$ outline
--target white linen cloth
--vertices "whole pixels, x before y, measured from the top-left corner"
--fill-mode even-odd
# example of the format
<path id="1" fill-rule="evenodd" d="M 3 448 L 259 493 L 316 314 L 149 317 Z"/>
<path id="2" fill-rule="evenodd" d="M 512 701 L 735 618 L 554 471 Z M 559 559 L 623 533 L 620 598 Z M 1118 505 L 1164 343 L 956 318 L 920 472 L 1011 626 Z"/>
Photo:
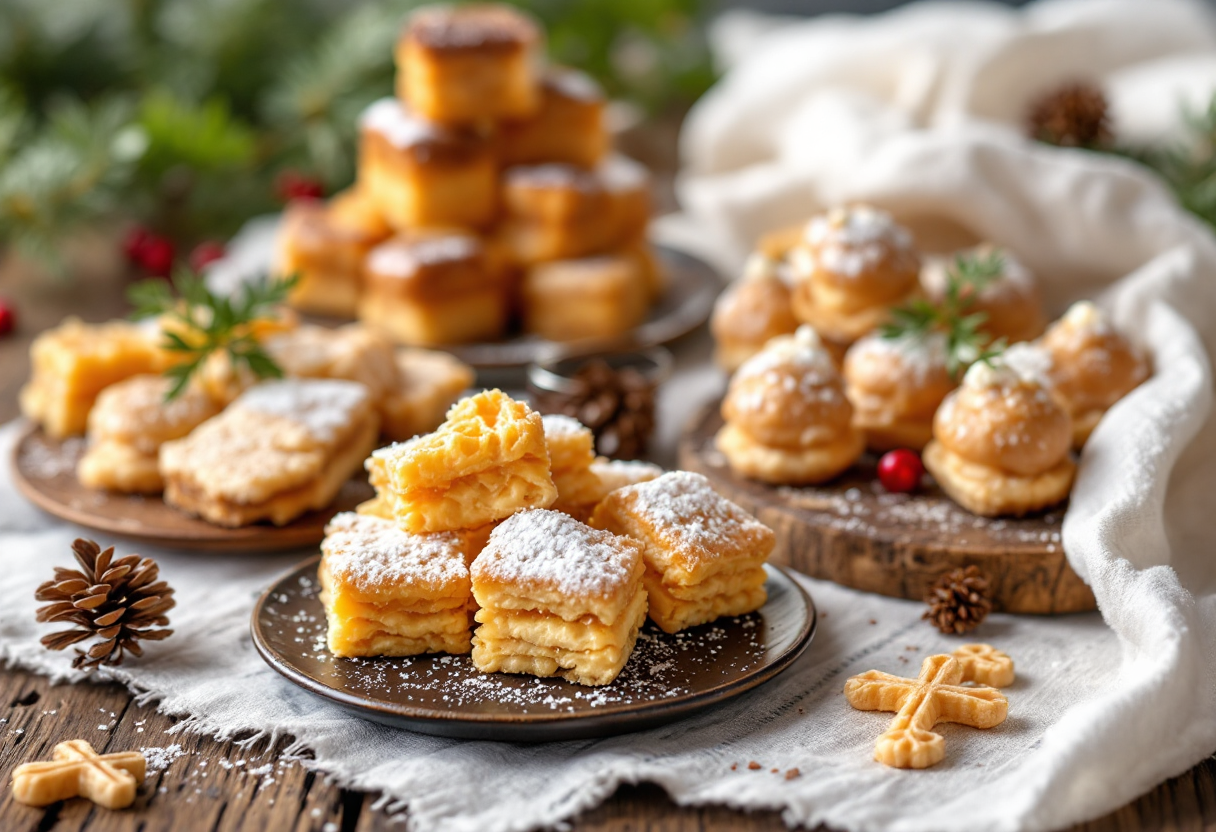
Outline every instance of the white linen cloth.
<path id="1" fill-rule="evenodd" d="M 1160 1 L 1039 4 L 1022 13 L 965 3 L 919 8 L 872 20 L 836 19 L 776 27 L 750 19 L 751 42 L 733 41 L 736 66 L 691 116 L 684 148 L 689 167 L 680 189 L 688 215 L 664 224 L 662 234 L 704 251 L 726 266 L 736 265 L 756 234 L 836 202 L 864 199 L 892 209 L 928 240 L 980 236 L 1008 245 L 1046 280 L 1052 305 L 1109 286 L 1105 299 L 1122 325 L 1141 335 L 1156 361 L 1156 376 L 1112 409 L 1087 446 L 1062 538 L 1071 561 L 1093 586 L 1103 613 L 1050 618 L 993 615 L 974 635 L 1012 653 L 1019 669 L 1007 722 L 986 732 L 944 725 L 948 757 L 928 772 L 895 772 L 871 761 L 873 743 L 890 716 L 852 711 L 840 693 L 847 676 L 872 668 L 914 674 L 922 656 L 957 646 L 919 620 L 924 606 L 806 581 L 825 616 L 806 656 L 772 683 L 703 715 L 648 732 L 602 740 L 531 746 L 434 739 L 363 722 L 281 681 L 252 651 L 247 620 L 259 589 L 308 552 L 272 556 L 187 554 L 146 549 L 179 592 L 173 635 L 112 676 L 185 720 L 180 727 L 224 738 L 249 730 L 293 737 L 315 755 L 308 764 L 353 787 L 382 791 L 418 830 L 525 830 L 559 822 L 604 799 L 622 782 L 657 781 L 679 803 L 781 809 L 787 822 L 860 830 L 1051 830 L 1107 812 L 1216 750 L 1216 566 L 1205 521 L 1216 506 L 1211 360 L 1216 332 L 1216 243 L 1152 177 L 1123 161 L 1027 144 L 995 112 L 1023 93 L 1018 80 L 1073 74 L 1078 56 L 1105 78 L 1136 77 L 1140 89 L 1172 76 L 1161 63 L 1212 55 L 1216 28 L 1199 5 Z M 59 678 L 76 680 L 67 656 L 40 649 L 32 590 L 56 565 L 70 562 L 69 541 L 81 531 L 38 514 L 16 495 L 6 472 L 0 485 L 0 658 Z M 704 341 L 685 354 L 661 401 L 665 451 L 692 407 L 719 389 L 723 381 L 704 365 Z M 0 452 L 7 453 L 17 427 L 0 430 Z"/>

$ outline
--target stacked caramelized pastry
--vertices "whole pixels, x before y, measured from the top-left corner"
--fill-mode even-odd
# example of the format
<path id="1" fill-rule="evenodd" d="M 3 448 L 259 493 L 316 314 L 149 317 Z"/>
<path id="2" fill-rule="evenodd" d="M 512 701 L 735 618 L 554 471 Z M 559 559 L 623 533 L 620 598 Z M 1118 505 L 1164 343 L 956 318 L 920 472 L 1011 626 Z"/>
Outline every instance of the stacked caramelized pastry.
<path id="1" fill-rule="evenodd" d="M 853 410 L 845 394 L 843 383 L 831 357 L 812 328 L 803 325 L 794 335 L 773 338 L 761 352 L 743 364 L 733 377 L 721 408 L 725 424 L 716 437 L 716 444 L 734 471 L 744 476 L 774 484 L 815 484 L 830 480 L 851 466 L 864 451 L 864 435 L 852 424 Z"/>
<path id="2" fill-rule="evenodd" d="M 860 205 L 835 209 L 812 218 L 805 227 L 802 237 L 790 250 L 788 257 L 794 271 L 793 310 L 800 321 L 812 325 L 824 340 L 835 346 L 838 352 L 888 320 L 891 308 L 904 302 L 918 291 L 920 260 L 910 233 L 898 224 L 885 212 L 869 206 Z"/>
<path id="3" fill-rule="evenodd" d="M 1014 348 L 1006 357 L 977 362 L 968 370 L 960 387 L 946 398 L 934 417 L 934 438 L 923 451 L 924 465 L 942 488 L 956 502 L 976 514 L 991 516 L 1019 516 L 1058 504 L 1068 496 L 1075 475 L 1075 463 L 1071 460 L 1072 420 L 1051 392 L 1041 361 L 1036 361 L 1031 348 Z"/>
<path id="4" fill-rule="evenodd" d="M 483 671 L 559 676 L 582 685 L 612 683 L 628 660 L 647 615 L 668 632 L 758 609 L 766 599 L 764 562 L 773 548 L 773 533 L 737 506 L 717 496 L 700 475 L 670 474 L 646 463 L 620 463 L 595 458 L 591 431 L 570 417 L 540 415 L 495 389 L 458 401 L 437 431 L 374 452 L 366 463 L 378 497 L 359 507 L 359 515 L 339 515 L 327 530 L 320 571 L 332 653 L 347 656 L 470 652 L 473 665 Z"/>
<path id="5" fill-rule="evenodd" d="M 290 205 L 281 230 L 279 269 L 301 275 L 291 301 L 309 312 L 359 318 L 401 344 L 428 346 L 490 340 L 503 336 L 517 312 L 524 329 L 555 341 L 614 337 L 638 325 L 659 292 L 660 279 L 644 236 L 650 210 L 648 173 L 637 164 L 610 153 L 603 92 L 590 78 L 574 70 L 543 65 L 543 32 L 529 16 L 502 4 L 423 7 L 410 16 L 397 44 L 397 95 L 374 103 L 361 115 L 357 185 L 327 203 Z"/>

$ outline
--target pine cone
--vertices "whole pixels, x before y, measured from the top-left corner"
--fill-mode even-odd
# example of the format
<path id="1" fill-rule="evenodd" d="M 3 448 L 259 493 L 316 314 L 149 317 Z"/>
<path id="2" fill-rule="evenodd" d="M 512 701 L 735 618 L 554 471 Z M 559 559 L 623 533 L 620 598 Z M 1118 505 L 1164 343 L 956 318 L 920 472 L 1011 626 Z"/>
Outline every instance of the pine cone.
<path id="1" fill-rule="evenodd" d="M 149 628 L 169 624 L 166 612 L 175 606 L 174 590 L 158 579 L 159 567 L 153 560 L 130 554 L 114 561 L 114 547 L 102 551 L 98 543 L 85 539 L 76 539 L 71 548 L 83 571 L 55 567 L 55 578 L 42 584 L 36 591 L 36 600 L 50 602 L 36 611 L 38 622 L 71 622 L 76 628 L 49 634 L 40 641 L 49 650 L 60 650 L 94 636 L 103 639 L 85 651 L 78 649 L 73 667 L 91 669 L 101 665 L 119 665 L 127 652 L 142 656 L 139 640 L 161 640 L 172 634 L 173 630 Z"/>
<path id="2" fill-rule="evenodd" d="M 571 379 L 572 387 L 569 392 L 533 389 L 536 406 L 542 413 L 560 413 L 577 419 L 595 434 L 597 452 L 608 457 L 620 459 L 636 459 L 644 456 L 655 425 L 655 391 L 653 383 L 642 373 L 633 368 L 614 369 L 605 361 L 598 359 L 583 364 Z"/>
<path id="3" fill-rule="evenodd" d="M 1028 132 L 1031 137 L 1042 142 L 1059 146 L 1095 149 L 1110 146 L 1113 136 L 1109 123 L 1108 103 L 1101 89 L 1090 84 L 1075 83 L 1066 85 L 1045 96 L 1032 108 L 1028 118 Z"/>
<path id="4" fill-rule="evenodd" d="M 930 589 L 925 598 L 929 608 L 922 617 L 928 620 L 942 632 L 948 634 L 962 634 L 973 629 L 981 623 L 992 609 L 992 603 L 988 596 L 988 581 L 977 567 L 972 565 L 962 569 L 956 569 L 942 576 Z"/>

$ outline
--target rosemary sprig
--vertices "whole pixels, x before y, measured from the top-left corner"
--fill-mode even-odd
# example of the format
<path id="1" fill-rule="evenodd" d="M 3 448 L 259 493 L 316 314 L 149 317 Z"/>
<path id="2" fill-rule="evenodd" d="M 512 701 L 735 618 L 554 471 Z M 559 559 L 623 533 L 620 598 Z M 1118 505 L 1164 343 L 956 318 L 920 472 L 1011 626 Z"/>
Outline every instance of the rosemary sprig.
<path id="1" fill-rule="evenodd" d="M 905 338 L 924 339 L 932 333 L 943 333 L 946 338 L 946 363 L 948 372 L 956 379 L 971 363 L 996 357 L 1004 348 L 1003 340 L 986 345 L 982 327 L 989 316 L 983 311 L 969 312 L 979 294 L 1003 276 L 1005 268 L 1004 258 L 999 251 L 992 250 L 980 253 L 956 256 L 946 272 L 946 285 L 941 302 L 936 304 L 924 299 L 917 299 L 891 310 L 891 321 L 880 328 L 881 337 L 889 339 Z"/>
<path id="2" fill-rule="evenodd" d="M 264 276 L 244 284 L 235 298 L 214 293 L 207 287 L 205 278 L 187 269 L 178 269 L 173 275 L 172 288 L 163 280 L 150 279 L 134 284 L 128 289 L 127 298 L 134 308 L 131 317 L 136 320 L 161 317 L 162 348 L 182 357 L 164 372 L 173 382 L 165 397 L 169 401 L 179 396 L 212 353 L 226 352 L 235 367 L 245 366 L 258 378 L 282 378 L 282 370 L 262 347 L 253 326 L 256 321 L 274 317 L 276 308 L 283 303 L 298 277 L 272 278 Z"/>

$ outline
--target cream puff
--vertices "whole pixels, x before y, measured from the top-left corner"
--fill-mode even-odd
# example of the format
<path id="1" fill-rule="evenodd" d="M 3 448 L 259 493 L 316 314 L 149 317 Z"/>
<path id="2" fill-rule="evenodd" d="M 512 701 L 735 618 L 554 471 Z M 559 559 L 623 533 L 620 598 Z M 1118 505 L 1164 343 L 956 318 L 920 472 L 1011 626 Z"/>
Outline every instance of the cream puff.
<path id="1" fill-rule="evenodd" d="M 852 424 L 853 410 L 844 392 L 843 382 L 832 358 L 812 328 L 803 325 L 794 335 L 779 336 L 768 343 L 762 351 L 742 365 L 732 379 L 721 412 L 726 423 L 716 436 L 716 444 L 736 474 L 772 484 L 818 484 L 832 479 L 852 465 L 864 450 L 864 436 Z"/>
<path id="2" fill-rule="evenodd" d="M 1047 375 L 1057 395 L 1073 419 L 1073 445 L 1078 449 L 1085 443 L 1105 412 L 1116 402 L 1149 377 L 1151 368 L 1148 356 L 1115 329 L 1099 308 L 1088 300 L 1072 305 L 1064 316 L 1050 327 L 1039 343 L 1050 359 Z"/>
<path id="3" fill-rule="evenodd" d="M 920 263 L 910 232 L 895 223 L 889 214 L 869 206 L 861 205 L 836 209 L 811 219 L 805 228 L 801 240 L 789 251 L 789 261 L 796 277 L 792 298 L 793 310 L 800 321 L 812 325 L 825 340 L 847 346 L 888 320 L 890 308 L 904 302 L 918 291 Z"/>
<path id="4" fill-rule="evenodd" d="M 725 370 L 732 372 L 754 355 L 772 338 L 793 333 L 799 326 L 791 308 L 791 293 L 785 269 L 780 262 L 757 251 L 748 260 L 741 279 L 728 288 L 717 300 L 710 323 L 716 346 L 715 361 Z"/>
<path id="5" fill-rule="evenodd" d="M 891 339 L 878 334 L 866 336 L 852 345 L 845 356 L 843 370 L 847 396 L 854 410 L 853 424 L 865 433 L 867 447 L 876 452 L 883 452 L 897 448 L 923 449 L 932 437 L 934 415 L 944 399 L 957 385 L 948 368 L 946 335 L 937 331 L 919 335 L 905 335 Z"/>
<path id="6" fill-rule="evenodd" d="M 1032 340 L 1042 334 L 1046 324 L 1040 289 L 1034 274 L 1008 251 L 990 244 L 984 244 L 947 258 L 938 258 L 927 263 L 921 273 L 921 283 L 931 302 L 942 303 L 946 296 L 951 271 L 957 269 L 959 260 L 994 266 L 997 273 L 986 279 L 977 293 L 973 285 L 963 285 L 959 297 L 966 314 L 983 313 L 986 317 L 980 327 L 992 342 L 1003 337 L 1008 344 Z"/>
<path id="7" fill-rule="evenodd" d="M 1018 360 L 998 358 L 974 364 L 965 375 L 961 387 L 947 396 L 934 419 L 933 438 L 923 452 L 923 463 L 947 495 L 969 511 L 983 516 L 1020 516 L 1058 504 L 1069 495 L 1076 468 L 1070 456 L 1072 425 L 1069 415 L 1049 389 L 1047 382 L 1030 371 L 1028 356 L 1017 356 Z"/>

